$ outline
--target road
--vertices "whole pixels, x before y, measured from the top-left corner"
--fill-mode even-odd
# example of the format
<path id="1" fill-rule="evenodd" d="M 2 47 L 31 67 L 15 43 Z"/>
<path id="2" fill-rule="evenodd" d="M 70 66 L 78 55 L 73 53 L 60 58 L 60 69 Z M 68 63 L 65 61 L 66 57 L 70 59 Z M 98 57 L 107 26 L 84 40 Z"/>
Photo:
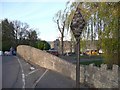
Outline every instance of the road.
<path id="1" fill-rule="evenodd" d="M 19 57 L 13 56 L 3 56 L 2 59 L 2 87 L 5 88 L 74 88 L 75 86 L 75 81 L 59 73 L 46 69 L 41 67 L 33 66 L 30 64 L 21 59 L 17 58 Z M 81 86 L 82 88 L 85 86 Z"/>

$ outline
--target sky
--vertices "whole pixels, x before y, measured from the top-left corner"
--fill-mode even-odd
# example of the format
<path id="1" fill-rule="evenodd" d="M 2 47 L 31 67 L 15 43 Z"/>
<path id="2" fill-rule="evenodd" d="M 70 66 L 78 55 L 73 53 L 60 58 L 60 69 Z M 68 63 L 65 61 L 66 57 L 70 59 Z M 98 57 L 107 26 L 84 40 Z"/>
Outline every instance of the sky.
<path id="1" fill-rule="evenodd" d="M 60 36 L 59 31 L 58 31 L 56 23 L 53 22 L 53 18 L 55 14 L 56 12 L 57 14 L 57 11 L 62 9 L 63 10 L 64 10 L 66 2 L 68 1 L 66 0 L 67 1 L 55 2 L 56 1 L 50 2 L 41 2 L 43 1 L 39 2 L 0 2 L 0 6 L 1 10 L 0 19 L 8 18 L 8 20 L 18 20 L 24 23 L 27 23 L 30 27 L 31 28 L 38 29 L 36 30 L 39 36 L 37 36 L 43 40 L 50 41 L 52 41 L 56 39 Z"/>

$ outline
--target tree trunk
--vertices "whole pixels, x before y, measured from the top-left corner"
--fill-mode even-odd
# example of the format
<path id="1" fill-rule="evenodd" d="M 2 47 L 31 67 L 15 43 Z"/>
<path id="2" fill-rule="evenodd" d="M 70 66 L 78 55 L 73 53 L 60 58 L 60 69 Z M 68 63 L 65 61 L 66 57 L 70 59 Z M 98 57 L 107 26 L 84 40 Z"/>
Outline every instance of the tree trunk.
<path id="1" fill-rule="evenodd" d="M 64 33 L 61 33 L 61 53 L 63 56 L 64 50 L 63 52 L 64 48 L 63 50 L 64 46 L 64 40 L 63 42 Z"/>
<path id="2" fill-rule="evenodd" d="M 72 40 L 70 43 L 70 51 L 72 54 Z"/>

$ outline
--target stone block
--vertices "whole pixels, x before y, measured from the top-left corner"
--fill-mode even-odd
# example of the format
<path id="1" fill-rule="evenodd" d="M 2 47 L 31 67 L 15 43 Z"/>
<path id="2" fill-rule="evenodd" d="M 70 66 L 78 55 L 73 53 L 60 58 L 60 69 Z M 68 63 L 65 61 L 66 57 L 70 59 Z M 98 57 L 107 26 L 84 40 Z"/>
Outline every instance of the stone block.
<path id="1" fill-rule="evenodd" d="M 83 65 L 81 65 L 80 68 L 80 83 L 84 83 L 85 81 L 85 69 Z"/>
<path id="2" fill-rule="evenodd" d="M 101 68 L 100 69 L 104 71 L 105 70 L 107 70 L 107 65 L 105 64 L 101 64 Z"/>

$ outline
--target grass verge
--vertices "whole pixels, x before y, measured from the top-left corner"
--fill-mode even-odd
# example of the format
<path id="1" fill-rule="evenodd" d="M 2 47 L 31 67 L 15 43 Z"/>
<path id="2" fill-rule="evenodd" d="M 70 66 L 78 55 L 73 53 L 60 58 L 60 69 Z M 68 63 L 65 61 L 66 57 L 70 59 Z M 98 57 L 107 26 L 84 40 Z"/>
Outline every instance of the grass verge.
<path id="1" fill-rule="evenodd" d="M 80 64 L 84 65 L 88 65 L 94 63 L 96 67 L 97 66 L 99 66 L 104 63 L 102 62 L 104 61 L 100 60 L 98 61 L 92 61 L 80 62 Z"/>

